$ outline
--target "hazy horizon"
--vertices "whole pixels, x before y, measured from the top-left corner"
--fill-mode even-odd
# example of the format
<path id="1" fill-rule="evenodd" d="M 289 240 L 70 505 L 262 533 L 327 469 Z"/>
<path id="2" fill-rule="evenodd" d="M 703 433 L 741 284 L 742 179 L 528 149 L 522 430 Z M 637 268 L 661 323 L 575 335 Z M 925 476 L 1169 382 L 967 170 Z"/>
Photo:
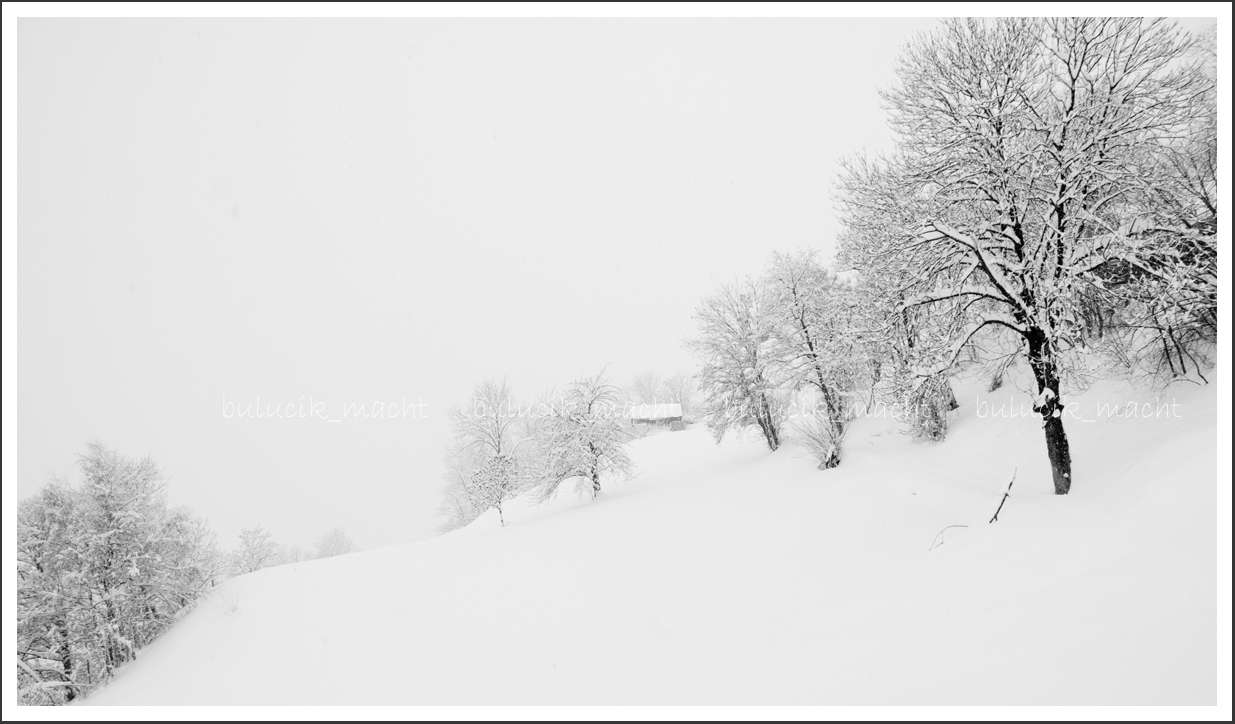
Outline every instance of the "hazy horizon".
<path id="1" fill-rule="evenodd" d="M 22 19 L 17 22 L 14 127 L 15 213 L 5 245 L 5 478 L 7 495 L 24 499 L 52 476 L 67 474 L 93 438 L 131 457 L 151 456 L 168 473 L 168 499 L 208 519 L 228 550 L 244 526 L 262 525 L 280 543 L 307 546 L 325 529 L 341 525 L 363 549 L 423 539 L 436 527 L 448 407 L 465 401 L 475 383 L 506 376 L 522 400 L 602 368 L 619 384 L 648 369 L 666 376 L 695 365 L 680 342 L 694 332 L 693 309 L 720 283 L 762 270 L 772 250 L 812 248 L 828 257 L 838 228 L 828 193 L 839 158 L 889 148 L 892 140 L 876 90 L 891 83 L 896 52 L 913 34 L 936 26 L 931 19 L 396 19 L 392 20 Z M 293 419 L 226 417 L 226 405 L 259 401 L 296 409 Z M 400 417 L 338 421 L 348 404 L 369 405 L 398 402 Z M 322 402 L 328 418 L 302 414 Z"/>

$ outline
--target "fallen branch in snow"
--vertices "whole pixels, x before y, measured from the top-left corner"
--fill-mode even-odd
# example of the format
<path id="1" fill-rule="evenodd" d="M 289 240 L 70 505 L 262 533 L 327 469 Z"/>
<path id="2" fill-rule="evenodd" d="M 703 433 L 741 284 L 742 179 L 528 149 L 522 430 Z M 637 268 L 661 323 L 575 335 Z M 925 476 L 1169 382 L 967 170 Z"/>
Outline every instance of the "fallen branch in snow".
<path id="1" fill-rule="evenodd" d="M 997 509 L 989 522 L 990 523 L 996 522 L 1000 511 L 1001 511 L 1004 504 L 1010 495 L 1010 490 L 1015 480 L 1016 472 L 1015 468 L 1012 476 L 1004 490 L 1003 498 L 1001 500 Z"/>
<path id="2" fill-rule="evenodd" d="M 943 534 L 947 529 L 961 527 L 968 527 L 968 525 L 962 524 L 953 525 L 947 526 L 938 533 L 932 543 L 929 549 L 928 547 L 928 552 L 936 547 L 942 544 L 941 538 Z"/>

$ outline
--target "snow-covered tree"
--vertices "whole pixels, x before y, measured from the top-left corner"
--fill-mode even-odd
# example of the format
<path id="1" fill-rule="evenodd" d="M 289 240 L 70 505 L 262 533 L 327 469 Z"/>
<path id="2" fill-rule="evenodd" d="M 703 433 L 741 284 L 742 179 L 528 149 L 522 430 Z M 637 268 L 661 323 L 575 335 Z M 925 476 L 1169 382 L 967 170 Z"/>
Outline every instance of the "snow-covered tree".
<path id="1" fill-rule="evenodd" d="M 472 507 L 482 512 L 494 508 L 498 511 L 500 522 L 504 528 L 505 522 L 502 506 L 504 502 L 514 497 L 527 488 L 532 481 L 520 463 L 513 455 L 500 454 L 486 460 L 468 479 L 465 484 L 465 491 Z"/>
<path id="2" fill-rule="evenodd" d="M 276 561 L 278 565 L 285 565 L 310 560 L 311 556 L 299 544 L 292 544 L 290 545 L 280 546 L 277 554 Z"/>
<path id="3" fill-rule="evenodd" d="M 601 478 L 624 478 L 630 475 L 632 467 L 626 448 L 630 435 L 618 389 L 606 381 L 604 374 L 600 373 L 574 381 L 560 398 L 552 398 L 546 401 L 547 414 L 539 418 L 536 430 L 539 470 L 542 487 L 541 500 L 553 498 L 562 483 L 573 479 L 578 481 L 579 490 L 589 490 L 593 499 L 601 492 Z"/>
<path id="4" fill-rule="evenodd" d="M 103 652 L 106 667 L 111 670 L 126 662 L 170 622 L 163 611 L 160 584 L 169 562 L 161 558 L 160 544 L 170 541 L 160 527 L 165 514 L 163 476 L 152 459 L 132 460 L 93 442 L 79 464 L 83 473 L 83 512 L 86 526 L 84 575 L 90 586 L 100 624 L 95 630 L 98 649 Z"/>
<path id="5" fill-rule="evenodd" d="M 725 284 L 701 303 L 694 315 L 698 325 L 698 336 L 686 343 L 701 361 L 701 368 L 697 376 L 700 392 L 704 399 L 704 418 L 718 443 L 729 429 L 758 425 L 770 450 L 776 450 L 780 444 L 780 429 L 784 416 L 782 371 L 777 365 L 777 320 L 773 312 L 774 304 L 766 290 L 751 279 L 742 282 Z"/>
<path id="6" fill-rule="evenodd" d="M 168 511 L 161 524 L 161 536 L 156 541 L 156 554 L 162 561 L 173 562 L 166 570 L 166 595 L 175 598 L 180 610 L 184 610 L 224 579 L 226 562 L 217 545 L 217 537 L 206 520 L 196 517 L 187 507 L 181 506 Z"/>
<path id="7" fill-rule="evenodd" d="M 499 507 L 500 502 L 516 494 L 528 484 L 530 463 L 525 459 L 531 451 L 526 445 L 531 434 L 526 427 L 528 420 L 514 400 L 508 380 L 496 381 L 488 380 L 476 386 L 469 402 L 450 411 L 451 439 L 448 444 L 445 459 L 447 483 L 442 492 L 444 501 L 438 509 L 445 522 L 437 530 L 444 532 L 464 526 L 491 507 Z M 498 480 L 493 477 L 507 474 L 513 477 Z M 494 498 L 499 493 L 507 497 Z"/>
<path id="8" fill-rule="evenodd" d="M 694 376 L 689 372 L 683 370 L 675 373 L 664 380 L 663 386 L 668 402 L 680 404 L 684 421 L 693 421 L 695 413 L 697 388 Z"/>
<path id="9" fill-rule="evenodd" d="M 1193 46 L 1193 59 L 1203 71 L 1192 100 L 1195 108 L 1182 131 L 1142 165 L 1143 185 L 1129 196 L 1129 236 L 1138 251 L 1134 257 L 1115 255 L 1093 270 L 1093 286 L 1086 290 L 1083 320 L 1090 344 L 1102 349 L 1134 375 L 1146 375 L 1162 383 L 1191 375 L 1207 382 L 1202 369 L 1212 364 L 1217 334 L 1217 152 L 1216 49 L 1213 33 Z"/>
<path id="10" fill-rule="evenodd" d="M 633 377 L 628 387 L 628 391 L 633 402 L 642 403 L 650 403 L 664 402 L 666 395 L 661 378 L 655 371 L 650 370 L 638 374 Z"/>
<path id="11" fill-rule="evenodd" d="M 351 553 L 355 548 L 353 541 L 340 526 L 335 526 L 323 533 L 315 542 L 315 558 L 326 558 Z"/>
<path id="12" fill-rule="evenodd" d="M 503 379 L 499 382 L 488 380 L 476 386 L 469 404 L 463 407 L 457 407 L 451 411 L 450 418 L 458 446 L 463 448 L 478 450 L 483 460 L 512 452 L 516 442 L 514 438 L 518 413 L 508 381 Z"/>
<path id="13" fill-rule="evenodd" d="M 930 286 L 920 275 L 916 260 L 903 252 L 905 229 L 915 229 L 926 207 L 912 195 L 913 190 L 887 165 L 860 158 L 847 161 L 841 183 L 844 227 L 840 236 L 839 268 L 860 272 L 853 290 L 854 302 L 847 321 L 849 334 L 858 341 L 871 368 L 869 407 L 876 400 L 890 407 L 915 439 L 941 441 L 947 433 L 947 412 L 956 406 L 947 375 L 971 358 L 962 357 L 949 367 L 941 363 L 956 315 L 954 309 L 942 309 L 943 301 L 930 308 L 904 304 L 911 295 Z M 1008 364 L 1018 348 L 1006 349 L 988 340 L 984 352 L 997 370 Z"/>
<path id="14" fill-rule="evenodd" d="M 892 291 L 899 309 L 931 324 L 933 334 L 919 336 L 914 375 L 921 379 L 937 378 L 996 337 L 1012 338 L 1033 371 L 1056 493 L 1067 494 L 1072 483 L 1071 456 L 1062 418 L 1065 382 L 1074 387 L 1085 384 L 1076 355 L 1086 343 L 1081 300 L 1086 290 L 1102 284 L 1098 269 L 1113 262 L 1154 269 L 1136 223 L 1147 186 L 1147 169 L 1154 169 L 1201 112 L 1195 99 L 1208 87 L 1199 67 L 1185 58 L 1191 40 L 1169 23 L 1128 18 L 948 20 L 941 31 L 919 37 L 901 54 L 896 85 L 883 94 L 898 138 L 896 153 L 884 161 L 850 166 L 861 171 L 842 180 L 842 210 L 847 224 L 875 226 L 870 216 L 891 205 L 897 226 L 884 235 L 850 235 L 849 243 L 875 242 L 883 259 L 912 271 L 904 287 Z M 854 255 L 873 257 L 874 249 Z"/>
<path id="15" fill-rule="evenodd" d="M 464 527 L 477 518 L 481 512 L 474 507 L 468 497 L 466 489 L 466 478 L 462 477 L 465 472 L 452 467 L 453 460 L 447 459 L 447 481 L 441 490 L 442 501 L 438 508 L 438 515 L 442 522 L 434 529 L 439 533 L 444 533 Z"/>
<path id="16" fill-rule="evenodd" d="M 18 512 L 18 678 L 21 701 L 29 703 L 66 703 L 91 690 L 180 617 L 218 578 L 219 560 L 214 537 L 206 525 L 183 508 L 166 509 L 161 472 L 151 459 L 131 460 L 95 442 L 78 462 L 83 477 L 79 488 L 59 479 L 48 484 L 36 496 L 21 503 Z"/>
<path id="17" fill-rule="evenodd" d="M 80 495 L 63 482 L 54 481 L 44 486 L 34 497 L 20 502 L 17 511 L 17 616 L 19 701 L 23 703 L 46 704 L 68 703 L 89 689 L 91 683 L 83 669 L 88 656 L 77 641 L 93 623 L 92 602 L 88 587 L 80 577 L 84 564 L 78 544 L 85 536 L 79 511 Z"/>
<path id="18" fill-rule="evenodd" d="M 232 555 L 232 570 L 234 575 L 241 575 L 263 569 L 276 563 L 279 550 L 278 546 L 272 539 L 272 535 L 259 526 L 243 528 L 240 534 L 240 546 Z"/>
<path id="19" fill-rule="evenodd" d="M 776 324 L 776 344 L 772 348 L 776 363 L 782 370 L 777 376 L 796 388 L 807 387 L 817 393 L 818 399 L 804 431 L 812 449 L 820 458 L 821 468 L 835 467 L 841 460 L 841 445 L 849 419 L 849 394 L 860 386 L 867 374 L 868 362 L 856 338 L 850 330 L 854 299 L 850 289 L 823 266 L 812 250 L 793 253 L 775 253 L 761 284 L 765 287 L 768 307 Z"/>

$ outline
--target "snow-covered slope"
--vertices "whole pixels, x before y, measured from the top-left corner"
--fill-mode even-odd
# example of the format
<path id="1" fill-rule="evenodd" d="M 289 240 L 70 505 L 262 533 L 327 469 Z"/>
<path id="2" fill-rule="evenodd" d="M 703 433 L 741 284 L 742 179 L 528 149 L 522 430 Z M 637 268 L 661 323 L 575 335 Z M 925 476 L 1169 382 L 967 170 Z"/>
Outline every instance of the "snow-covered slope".
<path id="1" fill-rule="evenodd" d="M 836 470 L 819 471 L 804 450 L 789 445 L 771 454 L 753 437 L 714 444 L 704 428 L 654 435 L 633 443 L 637 478 L 608 486 L 597 502 L 580 501 L 567 491 L 548 507 L 511 504 L 504 530 L 493 513 L 464 529 L 429 541 L 265 570 L 230 581 L 86 703 L 107 704 L 1216 704 L 1216 400 L 1214 386 L 1171 388 L 1177 417 L 1097 418 L 1098 404 L 1154 403 L 1154 397 L 1106 382 L 1077 399 L 1082 420 L 1068 420 L 1076 479 L 1071 496 L 1053 496 L 1041 430 L 1034 417 L 993 418 L 998 405 L 1028 411 L 1028 397 L 1007 386 L 992 393 L 958 389 L 962 407 L 944 444 L 914 444 L 886 418 L 859 419 L 847 442 L 847 458 Z M 1016 481 L 996 523 L 987 524 L 1014 469 Z M 940 546 L 928 551 L 940 530 L 952 524 Z"/>

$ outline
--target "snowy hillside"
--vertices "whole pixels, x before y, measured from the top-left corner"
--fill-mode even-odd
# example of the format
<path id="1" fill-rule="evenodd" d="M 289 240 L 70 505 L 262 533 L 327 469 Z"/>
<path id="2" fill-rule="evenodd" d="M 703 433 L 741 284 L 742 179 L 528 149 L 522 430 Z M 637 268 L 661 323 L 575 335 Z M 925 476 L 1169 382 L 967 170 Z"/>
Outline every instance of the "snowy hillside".
<path id="1" fill-rule="evenodd" d="M 1068 497 L 1055 497 L 1037 416 L 992 418 L 998 407 L 1028 410 L 1028 396 L 1008 385 L 994 392 L 958 387 L 961 407 L 944 444 L 914 444 L 887 419 L 867 418 L 854 423 L 842 467 L 824 472 L 793 444 L 771 454 L 759 439 L 728 439 L 717 447 L 704 428 L 652 435 L 631 445 L 639 475 L 590 503 L 564 490 L 550 506 L 509 505 L 504 529 L 493 510 L 465 529 L 429 541 L 259 571 L 230 581 L 85 703 L 100 704 L 1216 704 L 1216 388 L 1186 385 L 1169 389 L 1158 403 L 1177 402 L 1169 411 L 1137 404 L 1137 418 L 1097 416 L 1099 404 L 1155 403 L 1153 395 L 1105 382 L 1075 401 L 1084 420 L 1068 420 L 1076 483 Z M 988 523 L 1014 470 L 1016 480 L 995 524 Z"/>

